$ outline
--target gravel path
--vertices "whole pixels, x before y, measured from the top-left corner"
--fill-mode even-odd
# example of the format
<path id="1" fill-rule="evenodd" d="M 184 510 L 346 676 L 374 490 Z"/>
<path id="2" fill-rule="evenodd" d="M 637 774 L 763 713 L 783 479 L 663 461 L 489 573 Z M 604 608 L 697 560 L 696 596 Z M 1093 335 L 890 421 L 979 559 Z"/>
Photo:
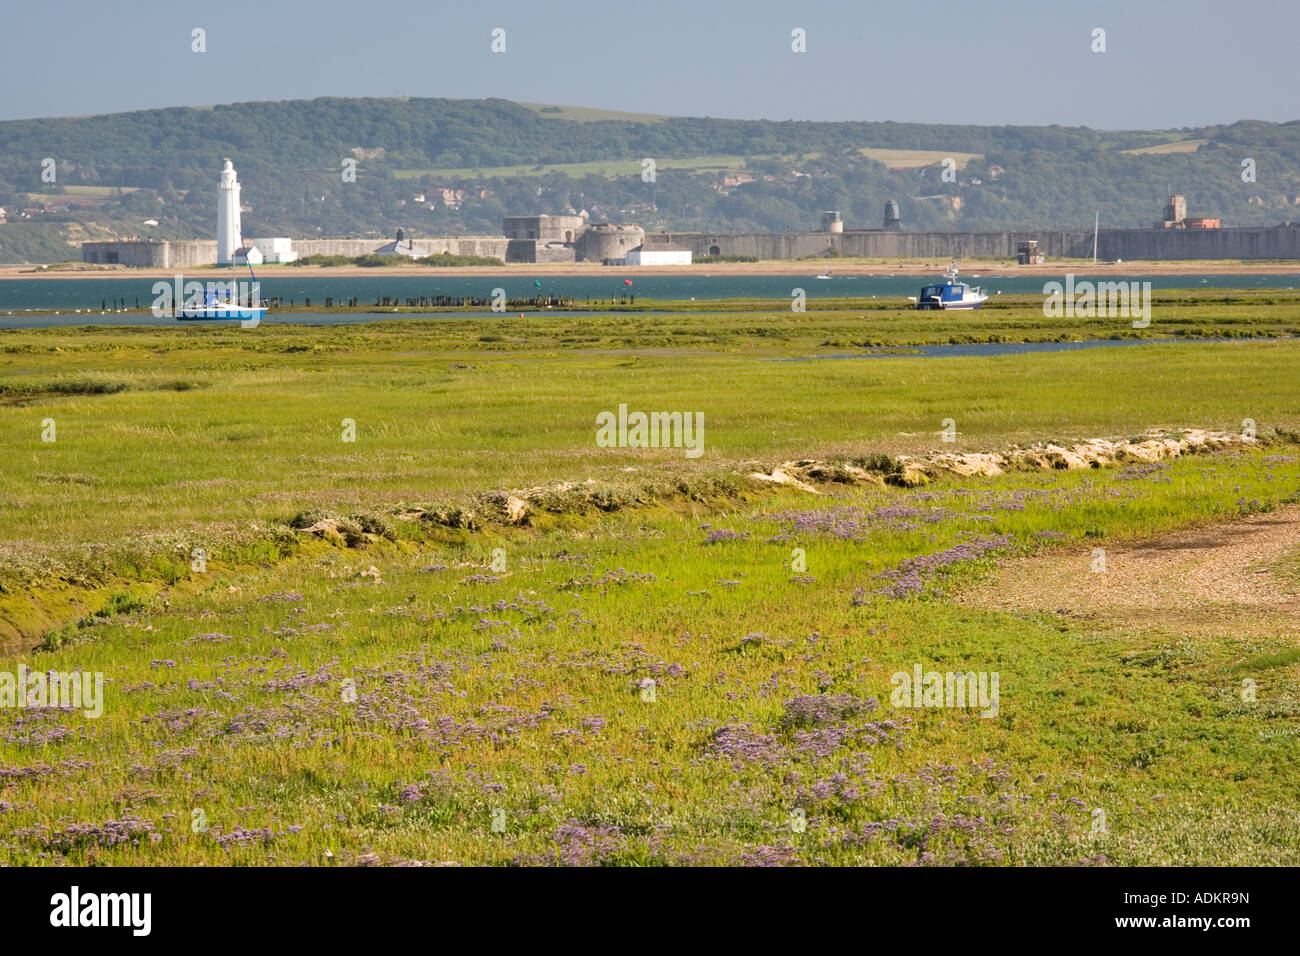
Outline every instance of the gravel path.
<path id="1" fill-rule="evenodd" d="M 1283 632 L 1300 634 L 1300 599 L 1295 582 L 1278 573 L 1277 564 L 1295 556 L 1300 544 L 1300 508 L 1293 507 L 1220 525 L 1179 532 L 1127 546 L 1105 548 L 1105 572 L 1092 570 L 1097 562 L 1093 549 L 1081 549 L 1008 561 L 987 582 L 958 599 L 967 606 L 1014 611 L 1040 611 L 1129 625 L 1147 624 L 1181 629 L 1191 624 L 1219 629 L 1250 620 L 1255 628 L 1262 618 Z"/>

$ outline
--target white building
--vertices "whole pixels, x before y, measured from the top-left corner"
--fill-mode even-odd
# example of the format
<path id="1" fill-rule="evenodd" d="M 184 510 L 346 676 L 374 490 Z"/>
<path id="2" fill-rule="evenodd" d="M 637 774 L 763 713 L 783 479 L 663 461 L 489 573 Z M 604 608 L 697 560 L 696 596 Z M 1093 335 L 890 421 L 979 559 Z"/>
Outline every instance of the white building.
<path id="1" fill-rule="evenodd" d="M 692 264 L 692 253 L 689 247 L 663 242 L 655 242 L 647 240 L 639 246 L 628 251 L 626 255 L 626 265 L 633 266 L 686 265 Z"/>
<path id="2" fill-rule="evenodd" d="M 298 257 L 298 253 L 293 250 L 293 244 L 291 239 L 286 237 L 273 237 L 269 238 L 254 238 L 250 240 L 251 248 L 256 250 L 261 256 L 260 261 L 266 263 L 287 263 L 295 261 Z M 254 259 L 250 253 L 248 257 L 250 262 Z"/>
<path id="3" fill-rule="evenodd" d="M 232 161 L 226 158 L 221 174 L 219 192 L 217 238 L 217 264 L 233 264 L 237 252 L 242 246 L 242 235 L 240 217 L 240 187 Z"/>

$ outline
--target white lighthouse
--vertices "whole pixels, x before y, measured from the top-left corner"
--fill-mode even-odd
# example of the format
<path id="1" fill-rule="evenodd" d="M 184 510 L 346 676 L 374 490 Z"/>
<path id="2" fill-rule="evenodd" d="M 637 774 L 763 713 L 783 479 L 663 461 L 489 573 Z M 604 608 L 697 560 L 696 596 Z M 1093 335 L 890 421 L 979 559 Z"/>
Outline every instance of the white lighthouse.
<path id="1" fill-rule="evenodd" d="M 232 264 L 235 254 L 242 246 L 242 240 L 240 216 L 240 186 L 231 159 L 226 159 L 221 174 L 219 193 L 217 239 L 217 264 Z"/>

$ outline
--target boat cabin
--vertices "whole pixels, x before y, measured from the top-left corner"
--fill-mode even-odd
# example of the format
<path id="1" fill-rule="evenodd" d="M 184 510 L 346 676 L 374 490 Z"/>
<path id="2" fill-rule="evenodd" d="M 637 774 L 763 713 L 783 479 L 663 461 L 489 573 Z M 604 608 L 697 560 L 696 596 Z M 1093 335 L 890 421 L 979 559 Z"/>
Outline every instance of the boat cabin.
<path id="1" fill-rule="evenodd" d="M 966 293 L 966 287 L 964 283 L 945 283 L 928 286 L 922 289 L 920 296 L 921 301 L 936 299 L 943 302 L 956 301 L 961 301 Z"/>

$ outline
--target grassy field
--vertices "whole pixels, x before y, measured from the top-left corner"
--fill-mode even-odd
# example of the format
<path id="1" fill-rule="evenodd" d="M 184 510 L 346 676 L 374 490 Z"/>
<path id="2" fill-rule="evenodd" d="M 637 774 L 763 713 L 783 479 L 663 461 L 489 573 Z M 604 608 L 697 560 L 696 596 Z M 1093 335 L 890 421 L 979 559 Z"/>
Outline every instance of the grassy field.
<path id="1" fill-rule="evenodd" d="M 1156 593 L 1146 624 L 973 602 L 1004 561 L 1077 562 L 1079 589 L 1096 581 L 1096 551 L 1193 527 L 1292 512 L 1300 492 L 1295 340 L 1196 341 L 982 358 L 817 358 L 889 344 L 1133 333 L 1121 323 L 1080 330 L 1017 305 L 961 317 L 886 310 L 403 320 L 342 327 L 132 328 L 0 332 L 0 616 L 15 651 L 0 668 L 103 672 L 103 716 L 62 708 L 0 708 L 0 863 L 921 864 L 1295 864 L 1300 660 L 1272 610 L 1234 605 L 1232 632 L 1202 627 Z M 918 488 L 827 481 L 814 493 L 748 481 L 746 473 L 800 457 L 852 461 L 1197 427 L 1237 431 L 1253 420 L 1262 446 L 1107 469 L 946 478 Z M 1295 299 L 1196 292 L 1169 296 L 1144 334 L 1295 334 Z M 595 416 L 619 408 L 703 412 L 705 453 L 597 446 Z M 923 670 L 999 675 L 996 710 L 895 706 L 895 674 Z M 521 523 L 506 521 L 492 492 L 547 488 Z M 1295 588 L 1295 558 L 1258 570 L 1286 594 Z"/>
<path id="2" fill-rule="evenodd" d="M 585 107 L 561 106 L 552 104 L 518 103 L 549 118 L 586 122 L 606 121 L 646 123 L 661 122 L 670 117 L 662 114 L 653 114 Z"/>
<path id="3" fill-rule="evenodd" d="M 976 153 L 935 150 L 864 148 L 859 151 L 864 156 L 882 163 L 891 169 L 910 169 L 940 164 L 947 158 L 954 159 L 957 169 L 963 169 L 970 161 L 979 157 Z"/>
<path id="4" fill-rule="evenodd" d="M 129 186 L 124 187 L 112 186 L 77 185 L 64 185 L 58 193 L 45 192 L 24 194 L 28 199 L 39 201 L 49 201 L 62 195 L 69 196 L 104 197 L 112 196 L 121 193 L 129 193 L 138 191 L 139 187 Z"/>
<path id="5" fill-rule="evenodd" d="M 1168 143 L 1126 150 L 1121 152 L 1136 155 L 1157 155 L 1194 152 L 1207 143 L 1208 139 L 1199 139 L 1189 138 Z"/>

